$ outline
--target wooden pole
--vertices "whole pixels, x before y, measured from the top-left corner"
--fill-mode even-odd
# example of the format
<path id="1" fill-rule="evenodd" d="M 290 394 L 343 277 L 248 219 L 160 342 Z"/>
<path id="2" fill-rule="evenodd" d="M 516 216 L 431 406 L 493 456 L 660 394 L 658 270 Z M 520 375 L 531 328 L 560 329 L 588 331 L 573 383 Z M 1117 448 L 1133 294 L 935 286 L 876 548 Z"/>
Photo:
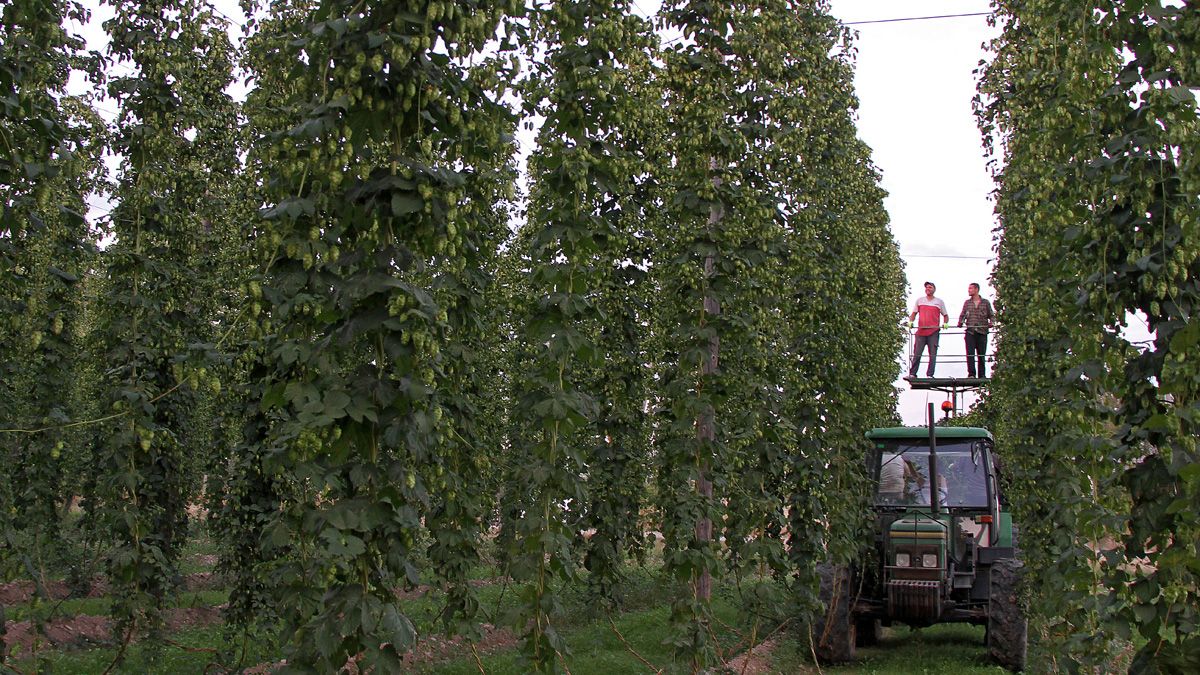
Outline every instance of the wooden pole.
<path id="1" fill-rule="evenodd" d="M 710 450 L 715 439 L 715 412 L 710 404 L 702 413 L 697 421 L 698 457 L 698 474 L 695 489 L 707 508 L 713 501 L 713 486 L 711 478 L 712 458 Z M 721 310 L 719 301 L 711 287 L 711 280 L 715 273 L 715 260 L 713 254 L 707 254 L 704 264 L 704 277 L 706 284 L 703 306 L 705 318 L 718 316 Z M 719 337 L 715 333 L 709 340 L 709 351 L 701 369 L 702 376 L 709 379 L 717 372 L 719 361 Z M 711 574 L 706 567 L 695 581 L 695 598 L 706 603 L 711 599 Z M 704 543 L 712 541 L 713 524 L 711 518 L 704 517 L 697 522 L 695 532 L 698 541 Z M 723 209 L 720 204 L 714 204 L 710 209 L 708 224 L 710 229 L 716 227 L 723 217 Z M 720 178 L 714 176 L 712 180 L 715 189 L 720 186 Z M 716 159 L 710 159 L 710 169 L 716 169 Z"/>

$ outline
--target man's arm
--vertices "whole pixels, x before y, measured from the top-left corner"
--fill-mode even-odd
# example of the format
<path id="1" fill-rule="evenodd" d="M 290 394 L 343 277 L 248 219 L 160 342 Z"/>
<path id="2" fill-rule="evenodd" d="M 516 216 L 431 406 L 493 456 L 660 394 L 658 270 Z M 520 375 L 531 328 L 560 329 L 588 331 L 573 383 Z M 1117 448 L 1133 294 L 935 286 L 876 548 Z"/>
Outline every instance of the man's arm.
<path id="1" fill-rule="evenodd" d="M 970 301 L 968 298 L 964 303 L 957 322 L 957 327 L 962 327 L 964 324 L 965 317 L 968 310 L 968 305 Z"/>

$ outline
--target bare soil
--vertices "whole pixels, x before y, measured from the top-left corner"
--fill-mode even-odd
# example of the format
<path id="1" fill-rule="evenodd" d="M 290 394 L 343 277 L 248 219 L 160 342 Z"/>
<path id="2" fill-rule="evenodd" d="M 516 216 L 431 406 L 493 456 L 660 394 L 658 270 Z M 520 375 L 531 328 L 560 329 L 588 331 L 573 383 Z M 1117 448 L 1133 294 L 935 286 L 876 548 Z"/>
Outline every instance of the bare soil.
<path id="1" fill-rule="evenodd" d="M 109 586 L 106 578 L 97 576 L 91 582 L 87 592 L 74 595 L 67 583 L 61 580 L 53 580 L 45 583 L 45 589 L 50 599 L 59 600 L 74 598 L 101 598 L 109 595 Z M 10 606 L 28 603 L 35 595 L 36 591 L 34 583 L 26 580 L 0 584 L 0 605 Z M 224 587 L 225 581 L 221 576 L 211 572 L 201 572 L 183 576 L 183 588 L 188 591 L 197 591 L 218 589 Z"/>
<path id="2" fill-rule="evenodd" d="M 450 638 L 438 635 L 433 635 L 421 640 L 410 654 L 414 663 L 427 663 L 440 661 L 461 656 L 464 648 L 469 651 L 470 647 L 463 638 L 458 636 Z M 497 627 L 484 623 L 482 627 L 484 634 L 482 639 L 474 645 L 480 655 L 487 654 L 511 648 L 517 644 L 518 638 L 510 629 Z"/>
<path id="3" fill-rule="evenodd" d="M 751 649 L 741 652 L 722 666 L 725 671 L 737 675 L 764 675 L 772 672 L 772 653 L 779 643 L 779 637 L 773 637 L 762 643 L 756 645 Z"/>
<path id="4" fill-rule="evenodd" d="M 420 665 L 426 665 L 463 656 L 470 648 L 462 637 L 448 638 L 438 635 L 422 638 L 415 647 L 404 656 L 405 663 L 414 668 Z M 483 624 L 484 637 L 475 644 L 475 650 L 480 656 L 512 648 L 518 643 L 517 636 L 509 629 L 496 627 L 489 624 Z M 245 670 L 248 675 L 267 675 L 288 664 L 285 659 L 277 662 L 259 664 Z M 360 675 L 356 657 L 350 660 L 341 672 L 351 675 Z"/>
<path id="5" fill-rule="evenodd" d="M 26 655 L 35 649 L 69 649 L 118 645 L 124 636 L 113 634 L 114 621 L 107 616 L 76 615 L 56 618 L 41 624 L 40 628 L 29 621 L 8 622 L 2 644 L 11 654 Z M 462 637 L 449 638 L 437 634 L 423 637 L 404 659 L 414 666 L 457 658 L 469 652 L 469 646 Z M 190 628 L 215 624 L 221 622 L 223 605 L 218 607 L 181 608 L 169 610 L 164 615 L 166 632 L 171 633 Z M 107 580 L 102 577 L 95 577 L 86 593 L 74 593 L 64 581 L 56 580 L 46 583 L 44 589 L 51 599 L 60 600 L 71 598 L 103 598 L 110 592 Z M 483 624 L 484 637 L 474 647 L 480 655 L 511 648 L 518 642 L 511 630 Z M 10 606 L 32 601 L 37 591 L 30 580 L 0 584 L 0 605 Z M 222 588 L 227 581 L 213 571 L 187 575 L 182 582 L 188 591 L 196 591 Z M 403 600 L 420 597 L 434 590 L 432 586 L 422 585 L 412 589 L 397 591 L 397 596 Z M 258 664 L 245 672 L 263 674 L 273 672 L 286 663 L 282 662 Z M 503 577 L 470 581 L 472 586 L 483 587 L 508 581 Z M 346 673 L 357 673 L 353 660 L 347 664 Z"/>
<path id="6" fill-rule="evenodd" d="M 120 641 L 121 636 L 112 635 L 113 621 L 110 617 L 87 615 L 78 615 L 50 620 L 44 624 L 40 633 L 35 628 L 30 621 L 8 623 L 4 642 L 7 648 L 19 654 L 28 654 L 36 643 L 41 650 L 47 647 L 60 648 L 74 648 L 95 645 L 110 645 Z M 167 610 L 164 615 L 165 627 L 168 632 L 176 632 L 194 627 L 210 625 L 221 621 L 221 607 L 198 607 Z"/>

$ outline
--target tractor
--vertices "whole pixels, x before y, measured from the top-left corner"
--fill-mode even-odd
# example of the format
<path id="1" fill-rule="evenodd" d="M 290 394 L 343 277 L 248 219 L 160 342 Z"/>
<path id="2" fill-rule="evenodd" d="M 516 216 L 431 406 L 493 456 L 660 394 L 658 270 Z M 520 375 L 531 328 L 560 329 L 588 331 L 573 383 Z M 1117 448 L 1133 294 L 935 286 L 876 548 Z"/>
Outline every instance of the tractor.
<path id="1" fill-rule="evenodd" d="M 928 427 L 876 428 L 866 434 L 872 446 L 868 454 L 868 472 L 873 482 L 874 545 L 852 565 L 820 565 L 820 596 L 826 611 L 814 624 L 814 647 L 819 660 L 832 663 L 852 661 L 856 647 L 876 644 L 883 627 L 899 622 L 916 628 L 949 621 L 985 625 L 989 658 L 1011 671 L 1023 670 L 1026 659 L 1027 622 L 1017 600 L 1016 588 L 1021 568 L 1015 541 L 1016 528 L 1000 492 L 994 439 L 986 429 L 969 427 L 934 427 L 931 421 Z"/>

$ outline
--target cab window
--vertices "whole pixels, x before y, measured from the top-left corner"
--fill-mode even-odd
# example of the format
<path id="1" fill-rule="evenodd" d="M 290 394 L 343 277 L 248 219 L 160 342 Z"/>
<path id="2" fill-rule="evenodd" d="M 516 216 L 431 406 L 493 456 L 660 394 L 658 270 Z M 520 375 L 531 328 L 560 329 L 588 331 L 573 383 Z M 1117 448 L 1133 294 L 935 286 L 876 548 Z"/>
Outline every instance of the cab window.
<path id="1" fill-rule="evenodd" d="M 882 447 L 876 454 L 877 463 L 875 501 L 877 505 L 887 506 L 928 505 L 930 500 L 929 482 L 930 478 L 928 445 L 899 442 Z M 987 473 L 985 464 L 988 460 L 983 443 L 976 441 L 956 441 L 938 445 L 938 499 L 941 506 L 982 509 L 988 506 Z"/>

